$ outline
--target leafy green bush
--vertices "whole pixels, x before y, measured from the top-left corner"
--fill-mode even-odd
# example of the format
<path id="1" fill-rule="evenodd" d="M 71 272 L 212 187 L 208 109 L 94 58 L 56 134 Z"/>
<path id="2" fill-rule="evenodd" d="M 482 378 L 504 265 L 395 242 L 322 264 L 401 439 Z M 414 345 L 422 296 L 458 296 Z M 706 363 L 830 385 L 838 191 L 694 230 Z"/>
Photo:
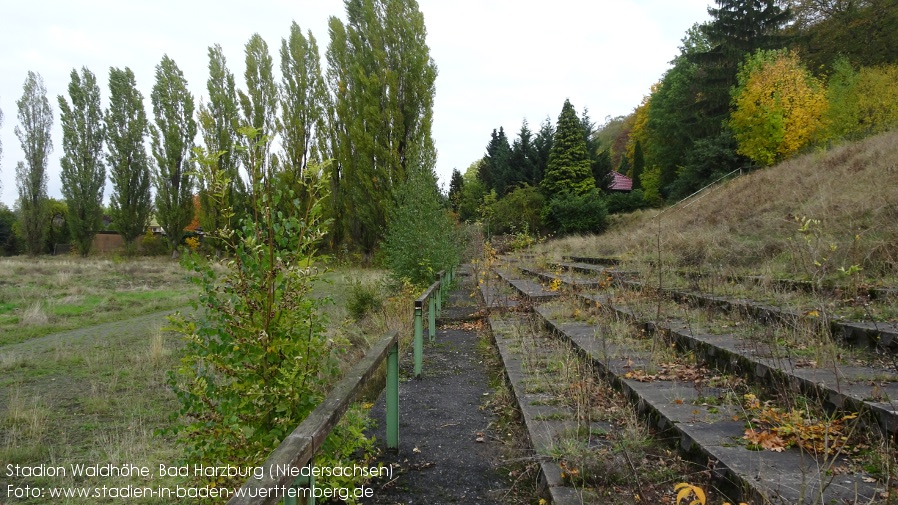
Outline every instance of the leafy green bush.
<path id="1" fill-rule="evenodd" d="M 196 314 L 189 319 L 179 315 L 172 318 L 173 329 L 183 336 L 185 343 L 180 367 L 168 377 L 180 404 L 178 415 L 183 422 L 172 429 L 186 448 L 184 458 L 191 464 L 249 466 L 259 466 L 270 453 L 320 403 L 339 374 L 335 343 L 326 334 L 327 319 L 322 307 L 328 300 L 310 295 L 318 271 L 313 264 L 319 242 L 326 232 L 322 202 L 327 186 L 325 178 L 308 188 L 310 199 L 307 206 L 301 209 L 292 190 L 281 190 L 270 173 L 254 163 L 252 202 L 256 218 L 243 220 L 240 230 L 223 229 L 217 234 L 232 254 L 224 261 L 205 260 L 194 254 L 185 254 L 182 261 L 196 273 L 194 279 L 201 289 Z M 242 483 L 240 478 L 205 478 L 197 475 L 195 485 L 238 486 Z M 342 454 L 367 446 L 365 436 L 352 436 L 354 443 L 335 442 Z M 223 177 L 211 181 L 209 195 L 221 202 L 227 182 Z M 324 453 L 316 456 L 316 463 L 325 466 L 344 456 Z M 276 210 L 293 202 L 296 212 L 284 215 Z M 358 431 L 358 423 L 347 417 L 345 429 Z"/>
<path id="2" fill-rule="evenodd" d="M 537 232 L 542 229 L 542 220 L 541 211 L 544 205 L 544 198 L 538 188 L 527 185 L 516 189 L 491 205 L 489 224 L 490 233 L 496 235 L 515 232 L 523 230 Z"/>
<path id="3" fill-rule="evenodd" d="M 391 212 L 384 244 L 384 262 L 394 278 L 398 280 L 407 280 L 413 284 L 426 286 L 432 283 L 437 272 L 458 264 L 461 251 L 460 240 L 455 223 L 438 192 L 435 175 L 428 169 L 416 169 L 411 172 L 407 181 L 398 190 L 396 207 Z"/>
<path id="4" fill-rule="evenodd" d="M 630 192 L 611 192 L 604 197 L 607 208 L 609 214 L 627 213 L 651 206 L 646 200 L 643 190 L 637 189 Z"/>
<path id="5" fill-rule="evenodd" d="M 562 235 L 592 233 L 602 233 L 607 227 L 607 219 L 608 211 L 604 200 L 597 189 L 582 195 L 571 193 L 562 193 L 550 200 L 544 211 L 543 217 L 546 224 L 550 229 Z"/>

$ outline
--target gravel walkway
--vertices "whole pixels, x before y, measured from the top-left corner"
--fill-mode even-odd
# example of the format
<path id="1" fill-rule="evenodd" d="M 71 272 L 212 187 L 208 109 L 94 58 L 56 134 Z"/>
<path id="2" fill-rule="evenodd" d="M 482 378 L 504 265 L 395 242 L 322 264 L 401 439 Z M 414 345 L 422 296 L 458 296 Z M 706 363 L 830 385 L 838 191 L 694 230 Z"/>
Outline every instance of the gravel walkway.
<path id="1" fill-rule="evenodd" d="M 456 503 L 498 504 L 508 485 L 498 468 L 500 447 L 490 432 L 491 414 L 481 407 L 492 393 L 487 367 L 477 347 L 478 337 L 473 329 L 468 330 L 462 322 L 469 319 L 477 309 L 470 295 L 473 289 L 470 272 L 461 269 L 456 290 L 444 306 L 434 345 L 429 343 L 425 333 L 424 364 L 421 379 L 412 378 L 412 355 L 403 356 L 400 389 L 400 445 L 398 453 L 384 450 L 379 461 L 394 466 L 393 481 L 385 479 L 372 483 L 376 494 L 369 504 L 431 504 Z M 379 422 L 374 434 L 380 442 L 385 439 L 384 426 L 385 413 L 384 398 L 382 394 L 370 413 Z"/>

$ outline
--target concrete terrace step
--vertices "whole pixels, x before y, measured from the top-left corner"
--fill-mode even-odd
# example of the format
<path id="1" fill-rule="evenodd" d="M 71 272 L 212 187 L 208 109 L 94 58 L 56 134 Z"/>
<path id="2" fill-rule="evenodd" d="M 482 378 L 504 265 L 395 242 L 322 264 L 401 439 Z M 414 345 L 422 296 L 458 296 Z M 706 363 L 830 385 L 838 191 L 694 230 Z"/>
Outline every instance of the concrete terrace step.
<path id="1" fill-rule="evenodd" d="M 520 271 L 525 274 L 539 279 L 546 282 L 558 281 L 562 283 L 573 287 L 577 289 L 599 289 L 603 285 L 601 280 L 591 279 L 580 279 L 553 273 L 549 273 L 523 267 L 519 267 Z"/>
<path id="2" fill-rule="evenodd" d="M 592 257 L 570 256 L 564 256 L 563 259 L 575 263 L 581 263 L 606 266 L 617 266 L 621 263 L 620 259 L 612 257 Z"/>
<path id="3" fill-rule="evenodd" d="M 581 299 L 590 304 L 600 303 L 603 308 L 650 332 L 659 331 L 673 339 L 680 348 L 694 352 L 703 360 L 721 369 L 736 373 L 761 383 L 772 389 L 785 385 L 812 398 L 816 398 L 831 410 L 858 412 L 866 415 L 868 422 L 879 427 L 885 434 L 898 439 L 898 383 L 882 380 L 890 371 L 878 368 L 855 366 L 839 366 L 838 369 L 802 367 L 790 358 L 779 355 L 758 342 L 745 336 L 732 334 L 711 334 L 680 321 L 654 322 L 641 319 L 629 308 L 615 306 L 608 297 L 592 294 L 582 294 Z"/>
<path id="4" fill-rule="evenodd" d="M 619 270 L 614 266 L 605 266 L 587 263 L 565 262 L 556 262 L 549 265 L 573 272 L 590 275 L 606 277 L 610 276 L 613 280 L 626 279 L 632 279 L 637 275 L 637 271 Z"/>
<path id="5" fill-rule="evenodd" d="M 763 323 L 776 322 L 783 324 L 792 324 L 804 317 L 804 313 L 742 298 L 737 299 L 721 296 L 716 296 L 694 291 L 671 289 L 662 289 L 662 293 L 671 299 L 679 302 L 742 315 L 759 321 Z M 834 318 L 829 320 L 829 325 L 833 335 L 837 340 L 846 344 L 859 347 L 866 347 L 898 353 L 898 323 L 865 321 L 852 321 Z M 622 287 L 633 290 L 657 289 L 642 282 L 621 277 L 615 277 L 616 282 Z M 548 275 L 544 273 L 530 269 L 521 270 L 532 275 Z M 564 284 L 577 288 L 577 284 L 568 283 L 562 278 Z"/>
<path id="6" fill-rule="evenodd" d="M 536 394 L 527 392 L 526 383 L 529 376 L 522 363 L 520 353 L 516 348 L 516 341 L 512 335 L 511 325 L 514 319 L 498 316 L 490 316 L 489 321 L 493 336 L 503 362 L 506 376 L 523 418 L 535 453 L 544 455 L 551 449 L 556 436 L 576 427 L 572 421 L 556 420 L 552 418 L 553 414 L 562 413 L 562 407 L 539 404 L 540 396 Z M 561 467 L 553 461 L 541 456 L 539 460 L 542 477 L 554 504 L 565 505 L 578 505 L 583 503 L 582 492 L 565 485 Z M 544 350 L 534 349 L 529 352 L 540 353 L 537 357 L 543 357 L 548 353 Z"/>
<path id="7" fill-rule="evenodd" d="M 505 271 L 498 269 L 493 270 L 499 277 L 510 285 L 528 300 L 534 303 L 541 303 L 557 297 L 559 293 L 546 289 L 541 283 L 524 278 L 519 277 Z"/>
<path id="8" fill-rule="evenodd" d="M 628 395 L 642 413 L 660 429 L 672 431 L 679 435 L 681 451 L 709 462 L 713 474 L 730 493 L 761 503 L 799 503 L 804 496 L 806 503 L 819 502 L 821 492 L 825 503 L 839 502 L 854 503 L 857 498 L 865 502 L 875 499 L 880 490 L 864 481 L 865 475 L 841 475 L 834 477 L 827 473 L 835 461 L 821 462 L 796 449 L 788 449 L 780 453 L 768 451 L 751 451 L 739 445 L 745 430 L 744 422 L 732 420 L 738 409 L 719 406 L 713 409 L 691 404 L 700 397 L 699 389 L 688 383 L 664 381 L 642 382 L 624 377 L 629 370 L 649 364 L 646 352 L 617 343 L 613 349 L 595 337 L 595 326 L 581 323 L 566 323 L 553 319 L 546 309 L 537 306 L 536 311 L 550 328 L 567 341 L 606 375 L 607 379 Z"/>
<path id="9" fill-rule="evenodd" d="M 662 292 L 670 298 L 676 301 L 727 312 L 734 312 L 762 322 L 778 322 L 784 324 L 792 324 L 806 316 L 801 312 L 743 298 L 736 299 L 683 290 L 667 289 Z M 898 352 L 898 324 L 889 322 L 851 321 L 832 317 L 828 322 L 833 335 L 838 340 L 850 345 Z M 624 284 L 640 290 L 644 285 L 634 280 Z"/>

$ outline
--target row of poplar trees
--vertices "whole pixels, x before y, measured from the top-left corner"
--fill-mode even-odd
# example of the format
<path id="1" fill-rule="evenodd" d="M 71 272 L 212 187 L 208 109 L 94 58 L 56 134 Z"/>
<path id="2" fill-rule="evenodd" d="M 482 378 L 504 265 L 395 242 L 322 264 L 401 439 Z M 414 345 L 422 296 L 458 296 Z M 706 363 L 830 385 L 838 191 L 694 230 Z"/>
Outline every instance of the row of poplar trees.
<path id="1" fill-rule="evenodd" d="M 63 129 L 62 186 L 69 213 L 67 219 L 78 250 L 86 256 L 100 222 L 107 171 L 111 182 L 110 211 L 113 226 L 131 247 L 154 214 L 174 252 L 196 216 L 205 232 L 236 226 L 249 213 L 252 185 L 246 168 L 260 162 L 297 196 L 280 211 L 293 212 L 308 206 L 308 185 L 327 177 L 331 189 L 327 206 L 332 220 L 329 246 L 354 248 L 370 254 L 383 238 L 397 189 L 413 170 L 434 171 L 436 154 L 431 135 L 432 111 L 437 71 L 426 44 L 424 19 L 415 0 L 345 0 L 347 22 L 331 16 L 324 72 L 317 42 L 310 31 L 305 36 L 295 21 L 280 46 L 280 82 L 275 77 L 274 60 L 266 42 L 256 33 L 245 43 L 245 89 L 239 89 L 219 44 L 209 47 L 208 101 L 197 105 L 176 62 L 166 55 L 157 66 L 151 97 L 154 122 L 150 124 L 131 69 L 109 69 L 109 107 L 101 111 L 99 87 L 95 75 L 86 68 L 72 71 L 68 97 L 58 96 Z M 33 255 L 43 251 L 47 194 L 47 161 L 52 148 L 50 136 L 53 115 L 40 74 L 29 72 L 18 107 L 20 124 L 16 128 L 26 159 L 17 166 L 18 210 L 26 251 Z M 212 180 L 227 180 L 225 198 L 210 197 Z M 199 217 L 195 215 L 195 195 L 199 200 Z M 144 143 L 149 135 L 151 157 Z"/>

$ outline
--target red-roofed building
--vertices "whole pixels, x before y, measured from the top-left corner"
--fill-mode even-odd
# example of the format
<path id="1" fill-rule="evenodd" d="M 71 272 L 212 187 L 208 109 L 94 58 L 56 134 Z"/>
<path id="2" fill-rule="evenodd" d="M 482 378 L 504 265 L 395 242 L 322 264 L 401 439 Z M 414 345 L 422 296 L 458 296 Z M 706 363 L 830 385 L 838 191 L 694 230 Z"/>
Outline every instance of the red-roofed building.
<path id="1" fill-rule="evenodd" d="M 619 173 L 616 171 L 611 171 L 612 178 L 613 178 L 608 190 L 613 191 L 628 192 L 632 191 L 633 182 L 631 178 Z"/>

